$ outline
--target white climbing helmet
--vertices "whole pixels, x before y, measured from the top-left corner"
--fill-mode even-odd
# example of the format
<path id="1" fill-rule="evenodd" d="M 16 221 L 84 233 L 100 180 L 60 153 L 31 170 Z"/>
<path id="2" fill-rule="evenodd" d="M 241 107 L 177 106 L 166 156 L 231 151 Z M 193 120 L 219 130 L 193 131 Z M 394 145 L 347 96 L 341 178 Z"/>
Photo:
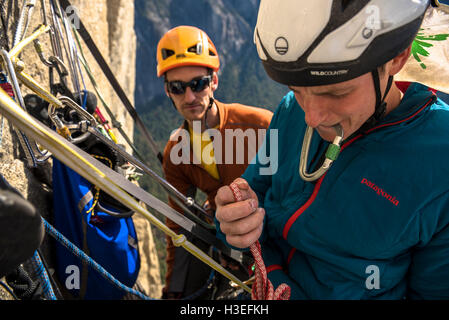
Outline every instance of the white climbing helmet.
<path id="1" fill-rule="evenodd" d="M 261 0 L 254 37 L 258 52 L 267 73 L 272 79 L 285 85 L 310 86 L 332 84 L 352 79 L 369 72 L 384 64 L 405 50 L 413 41 L 421 25 L 425 12 L 429 5 L 429 0 L 316 0 L 310 1 L 288 0 Z"/>

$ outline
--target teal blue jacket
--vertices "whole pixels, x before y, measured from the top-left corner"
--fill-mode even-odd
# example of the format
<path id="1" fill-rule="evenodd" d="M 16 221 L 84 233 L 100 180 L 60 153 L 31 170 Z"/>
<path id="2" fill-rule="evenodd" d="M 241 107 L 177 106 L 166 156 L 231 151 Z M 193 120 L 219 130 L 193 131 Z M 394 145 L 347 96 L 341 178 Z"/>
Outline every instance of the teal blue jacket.
<path id="1" fill-rule="evenodd" d="M 303 181 L 298 174 L 299 160 L 306 126 L 303 112 L 291 91 L 286 95 L 275 112 L 269 129 L 276 130 L 278 135 L 268 133 L 264 146 L 243 176 L 258 195 L 260 206 L 265 209 L 264 231 L 260 240 L 269 278 L 275 286 L 284 282 L 291 286 L 293 299 L 449 299 L 449 107 L 423 85 L 415 83 L 409 86 L 400 105 L 384 118 L 381 123 L 366 134 L 353 137 L 343 143 L 342 152 L 326 174 L 315 183 Z M 326 145 L 315 132 L 309 154 L 308 172 L 312 171 Z M 271 150 L 272 175 L 260 174 L 266 163 Z"/>

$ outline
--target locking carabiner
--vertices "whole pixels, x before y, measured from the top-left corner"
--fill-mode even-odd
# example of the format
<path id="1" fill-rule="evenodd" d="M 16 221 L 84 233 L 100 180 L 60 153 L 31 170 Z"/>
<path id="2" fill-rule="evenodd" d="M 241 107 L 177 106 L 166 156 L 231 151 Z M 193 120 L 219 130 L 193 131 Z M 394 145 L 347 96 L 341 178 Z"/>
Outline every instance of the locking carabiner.
<path id="1" fill-rule="evenodd" d="M 321 167 L 311 174 L 307 173 L 307 168 L 308 154 L 313 133 L 313 128 L 307 125 L 306 132 L 304 138 L 301 152 L 299 169 L 299 173 L 302 179 L 309 182 L 314 181 L 318 179 L 329 169 L 332 164 L 337 158 L 340 152 L 341 148 L 341 143 L 343 140 L 344 134 L 343 129 L 339 123 L 333 127 L 337 134 L 332 143 L 329 145 L 325 154 L 325 159 Z"/>

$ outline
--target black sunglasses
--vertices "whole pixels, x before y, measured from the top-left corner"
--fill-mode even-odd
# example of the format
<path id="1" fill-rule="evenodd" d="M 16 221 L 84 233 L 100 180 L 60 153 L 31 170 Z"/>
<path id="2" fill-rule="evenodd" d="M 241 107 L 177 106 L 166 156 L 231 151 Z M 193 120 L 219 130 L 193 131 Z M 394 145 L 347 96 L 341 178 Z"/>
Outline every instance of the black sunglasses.
<path id="1" fill-rule="evenodd" d="M 187 87 L 190 87 L 192 91 L 197 93 L 203 91 L 210 83 L 212 78 L 209 74 L 208 76 L 204 76 L 199 78 L 192 79 L 192 80 L 188 82 L 178 81 L 166 81 L 167 87 L 168 92 L 169 92 L 176 95 L 184 94 L 186 90 Z"/>

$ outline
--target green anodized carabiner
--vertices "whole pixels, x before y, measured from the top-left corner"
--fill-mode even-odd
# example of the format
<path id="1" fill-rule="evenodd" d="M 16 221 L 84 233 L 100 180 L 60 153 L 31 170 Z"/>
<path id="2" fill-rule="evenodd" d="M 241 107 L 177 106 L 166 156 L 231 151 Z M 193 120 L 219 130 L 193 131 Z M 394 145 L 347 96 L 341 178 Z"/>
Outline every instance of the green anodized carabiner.
<path id="1" fill-rule="evenodd" d="M 308 125 L 305 133 L 301 152 L 299 169 L 299 173 L 302 179 L 309 182 L 314 181 L 318 179 L 329 169 L 332 164 L 337 158 L 340 152 L 341 148 L 341 143 L 343 140 L 344 134 L 343 129 L 339 123 L 333 127 L 337 134 L 332 143 L 328 147 L 325 155 L 325 159 L 322 166 L 313 173 L 307 173 L 307 166 L 308 154 L 313 133 L 313 129 Z"/>

